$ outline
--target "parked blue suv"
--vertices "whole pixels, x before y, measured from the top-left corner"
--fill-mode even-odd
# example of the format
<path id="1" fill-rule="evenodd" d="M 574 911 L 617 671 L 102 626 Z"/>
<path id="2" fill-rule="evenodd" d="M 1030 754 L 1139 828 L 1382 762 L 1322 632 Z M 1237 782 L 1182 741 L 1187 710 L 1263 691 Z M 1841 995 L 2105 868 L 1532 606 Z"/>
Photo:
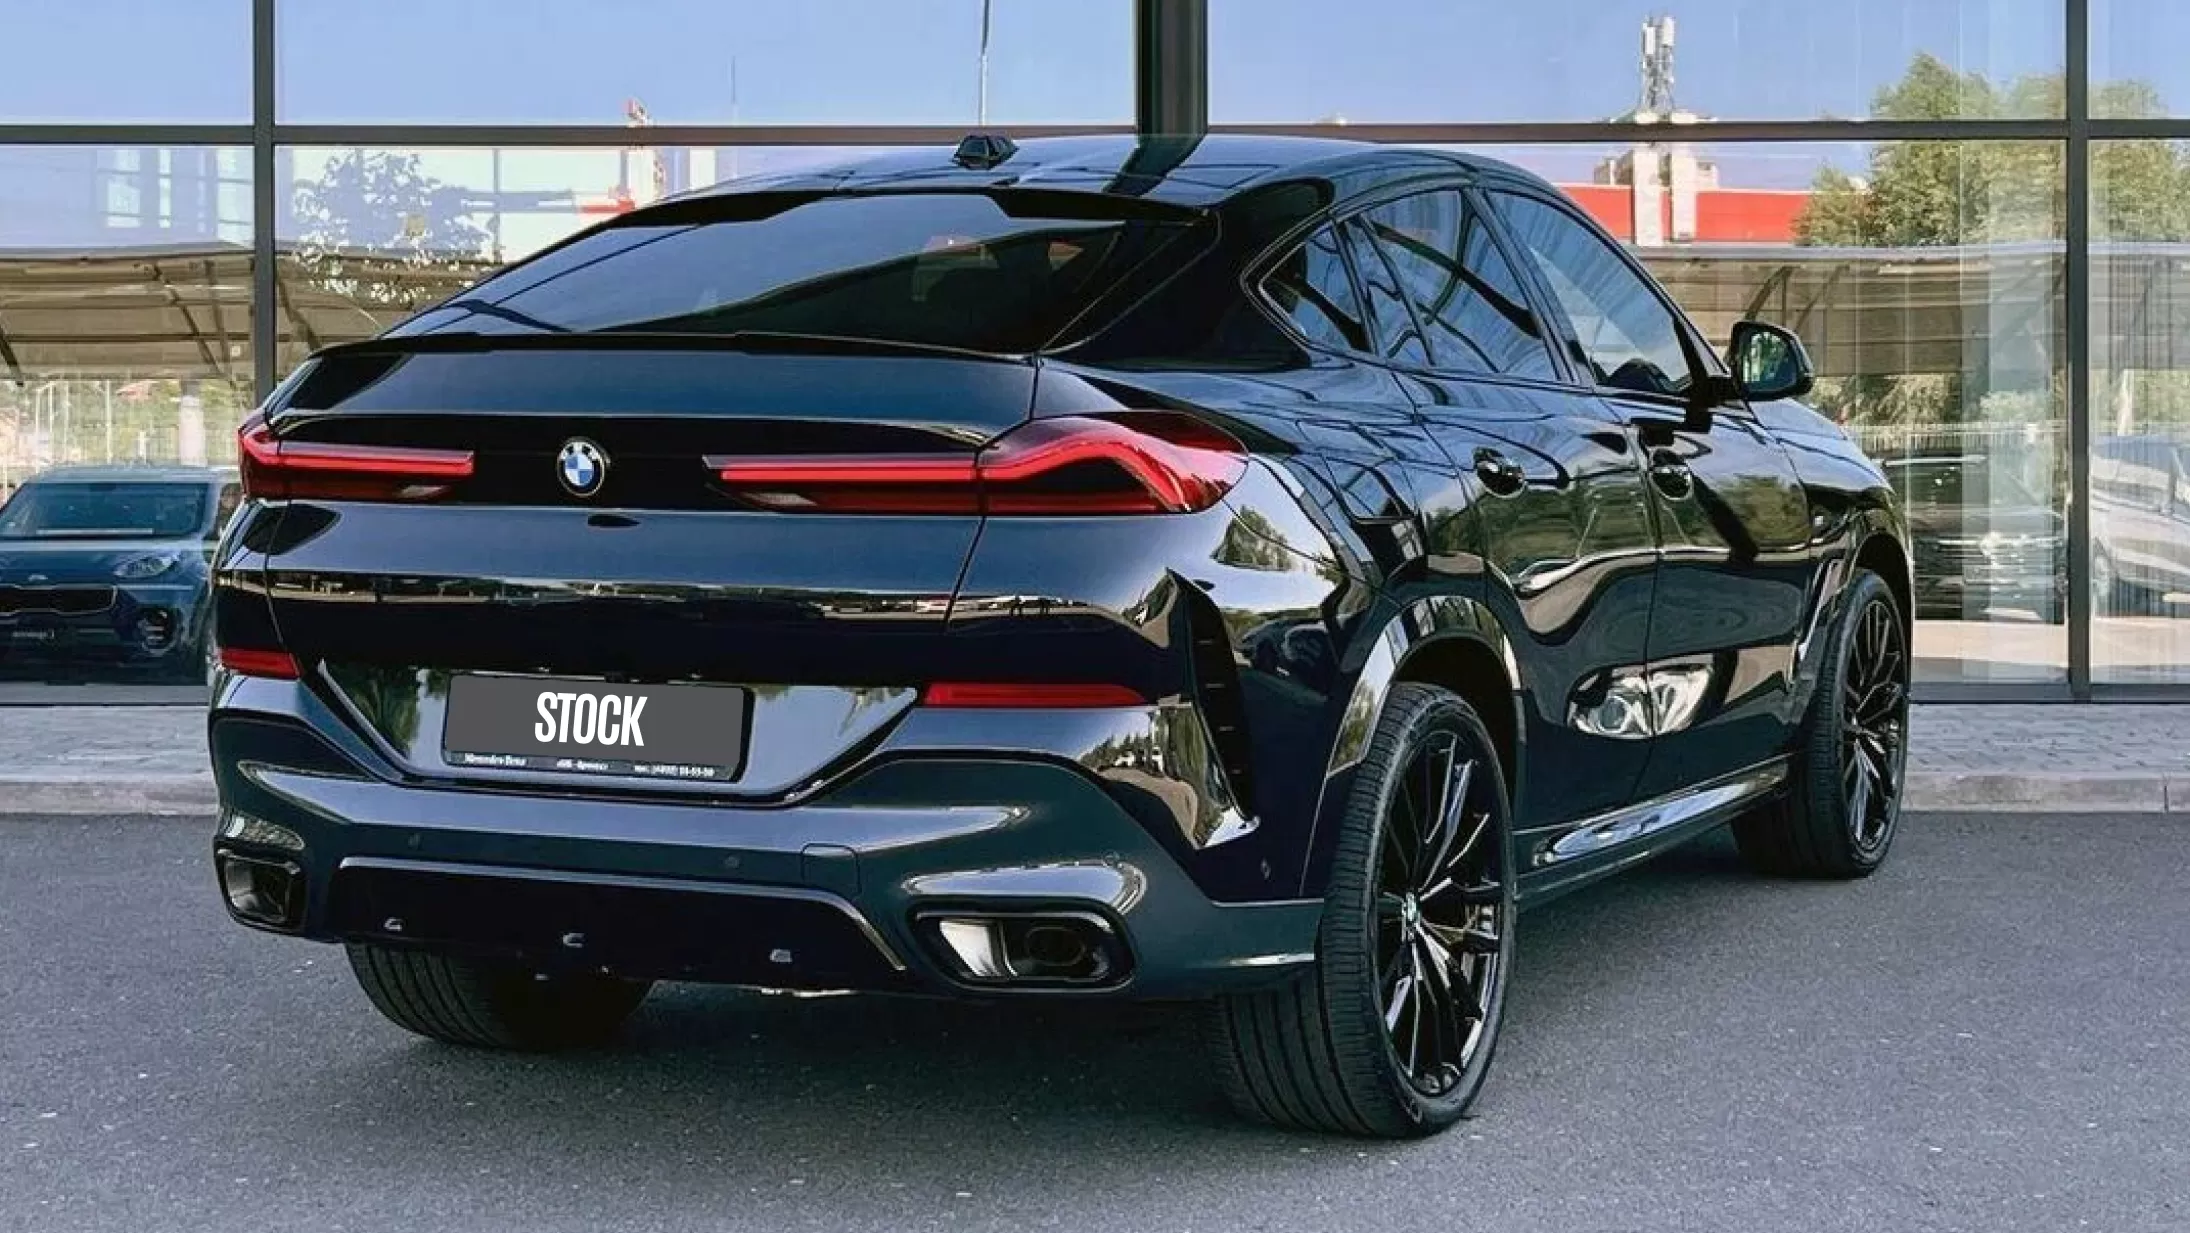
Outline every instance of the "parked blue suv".
<path id="1" fill-rule="evenodd" d="M 202 681 L 206 668 L 205 637 L 211 544 L 239 498 L 235 474 L 208 467 L 64 466 L 38 473 L 0 505 L 0 662 L 37 664 L 43 675 L 71 672 L 93 663 L 134 665 L 180 679 Z"/>

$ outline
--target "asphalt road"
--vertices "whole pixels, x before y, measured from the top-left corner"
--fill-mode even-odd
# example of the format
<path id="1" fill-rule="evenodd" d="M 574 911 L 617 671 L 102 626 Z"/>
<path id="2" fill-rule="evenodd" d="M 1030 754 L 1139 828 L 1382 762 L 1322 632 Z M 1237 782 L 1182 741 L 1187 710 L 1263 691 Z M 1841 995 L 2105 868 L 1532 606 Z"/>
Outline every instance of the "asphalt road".
<path id="1" fill-rule="evenodd" d="M 108 819 L 0 822 L 0 1229 L 548 1231 L 665 1230 L 1411 1230 L 2095 1230 L 2112 1233 L 2190 1228 L 2190 823 L 2155 817 L 2021 819 L 1913 818 L 1890 869 L 1860 886 L 1781 885 L 1747 876 L 1718 838 L 1526 916 L 1508 1033 L 1477 1119 L 1437 1141 L 1394 1145 L 1295 1136 L 1233 1123 L 1215 1095 L 1189 1023 L 1158 1009 L 987 1008 L 856 998 L 796 1000 L 688 987 L 656 993 L 618 1051 L 545 1060 L 497 1056 L 420 1043 L 376 1019 L 334 950 L 231 928 L 214 903 L 202 824 Z"/>

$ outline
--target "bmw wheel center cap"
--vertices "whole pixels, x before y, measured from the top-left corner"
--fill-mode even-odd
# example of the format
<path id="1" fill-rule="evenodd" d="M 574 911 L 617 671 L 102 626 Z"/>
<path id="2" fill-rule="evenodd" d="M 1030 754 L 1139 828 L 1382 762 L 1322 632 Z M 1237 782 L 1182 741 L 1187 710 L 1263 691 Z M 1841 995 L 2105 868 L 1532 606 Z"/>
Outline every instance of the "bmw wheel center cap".
<path id="1" fill-rule="evenodd" d="M 562 446 L 556 460 L 557 476 L 564 489 L 576 497 L 590 497 L 599 492 L 605 481 L 609 465 L 608 456 L 593 441 L 574 437 Z"/>

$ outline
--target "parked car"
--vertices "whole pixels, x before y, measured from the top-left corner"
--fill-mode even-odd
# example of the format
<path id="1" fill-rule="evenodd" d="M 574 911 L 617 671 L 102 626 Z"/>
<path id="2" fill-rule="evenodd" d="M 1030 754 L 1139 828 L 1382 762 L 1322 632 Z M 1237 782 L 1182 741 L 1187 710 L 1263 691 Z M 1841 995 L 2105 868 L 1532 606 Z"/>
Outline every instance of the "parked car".
<path id="1" fill-rule="evenodd" d="M 1746 322 L 1724 362 L 1631 257 L 1545 182 L 1486 158 L 1326 141 L 1220 137 L 1194 142 L 976 137 L 953 152 L 914 151 L 677 198 L 620 217 L 502 272 L 375 340 L 324 350 L 286 381 L 241 436 L 248 501 L 217 560 L 221 663 L 209 728 L 223 811 L 214 856 L 227 908 L 247 926 L 343 944 L 365 994 L 394 1023 L 440 1041 L 520 1049 L 604 1042 L 660 979 L 987 998 L 1207 1000 L 1220 1080 L 1243 1112 L 1292 1126 L 1397 1137 L 1448 1127 L 1474 1100 L 1493 1057 L 1514 965 L 1517 912 L 1730 821 L 1745 857 L 1772 873 L 1847 879 L 1878 869 L 1894 836 L 1905 766 L 1911 584 L 1905 523 L 1883 475 L 1838 428 L 1795 403 L 1812 376 L 1792 334 Z"/>
<path id="2" fill-rule="evenodd" d="M 1994 609 L 2022 610 L 2043 622 L 2059 623 L 2065 615 L 2067 542 L 2065 517 L 1997 461 L 1985 454 L 1936 454 L 1887 459 L 1883 464 L 1890 482 L 1905 502 L 1913 540 L 1916 616 L 1925 619 L 1983 618 Z"/>
<path id="3" fill-rule="evenodd" d="M 2101 438 L 2094 446 L 2092 464 L 2092 581 L 2101 616 L 2179 615 L 2178 597 L 2190 597 L 2190 444 L 2169 437 L 2152 434 Z"/>
<path id="4" fill-rule="evenodd" d="M 33 661 L 75 669 L 87 663 L 122 663 L 201 683 L 205 678 L 211 547 L 225 518 L 237 505 L 240 490 L 235 473 L 206 467 L 72 466 L 53 467 L 32 477 L 0 506 L 0 657 L 13 664 Z"/>

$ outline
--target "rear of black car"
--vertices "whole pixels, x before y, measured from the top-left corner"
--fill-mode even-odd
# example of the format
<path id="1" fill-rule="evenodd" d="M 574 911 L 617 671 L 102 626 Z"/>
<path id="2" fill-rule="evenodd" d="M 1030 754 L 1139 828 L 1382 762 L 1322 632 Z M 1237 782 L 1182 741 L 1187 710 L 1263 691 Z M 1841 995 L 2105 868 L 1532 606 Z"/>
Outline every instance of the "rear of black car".
<path id="1" fill-rule="evenodd" d="M 808 987 L 1201 993 L 1278 976 L 1309 953 L 1315 919 L 1251 833 L 1219 596 L 1242 584 L 1226 561 L 1236 489 L 1269 483 L 1242 442 L 1201 417 L 1038 358 L 1137 301 L 1210 243 L 1211 224 L 1194 211 L 1087 193 L 1007 192 L 751 193 L 671 203 L 584 234 L 373 341 L 323 352 L 290 379 L 242 433 L 247 512 L 223 543 L 217 570 L 218 681 L 210 733 L 224 809 L 217 856 L 229 909 L 245 924 L 393 953 L 464 954 L 554 971 Z"/>

